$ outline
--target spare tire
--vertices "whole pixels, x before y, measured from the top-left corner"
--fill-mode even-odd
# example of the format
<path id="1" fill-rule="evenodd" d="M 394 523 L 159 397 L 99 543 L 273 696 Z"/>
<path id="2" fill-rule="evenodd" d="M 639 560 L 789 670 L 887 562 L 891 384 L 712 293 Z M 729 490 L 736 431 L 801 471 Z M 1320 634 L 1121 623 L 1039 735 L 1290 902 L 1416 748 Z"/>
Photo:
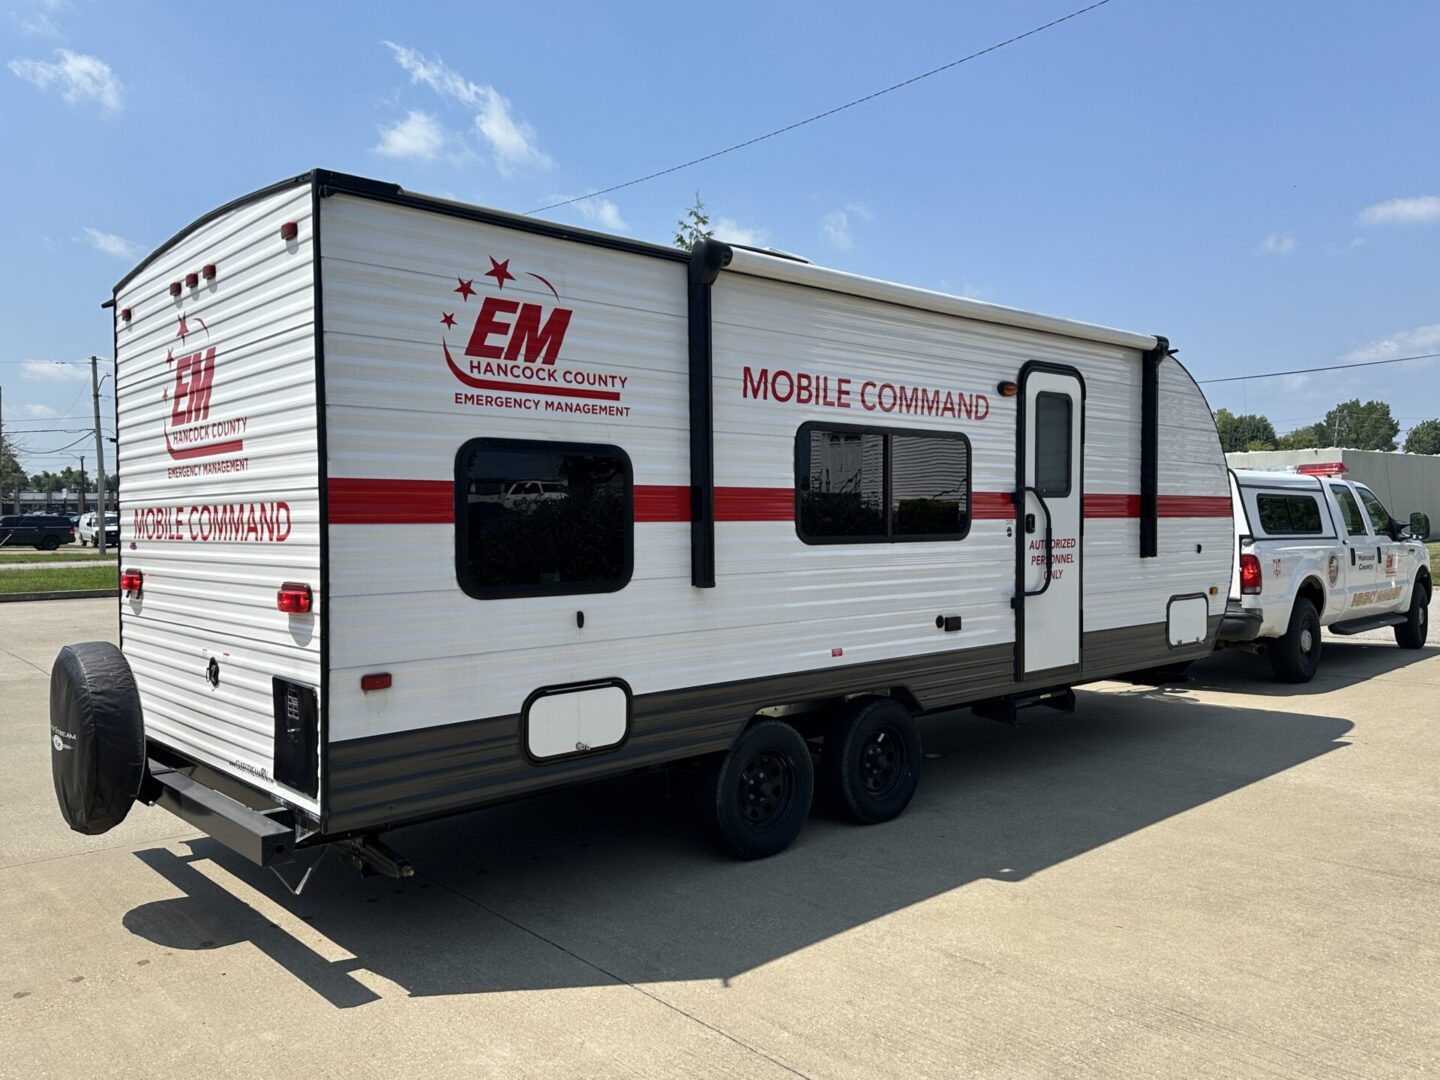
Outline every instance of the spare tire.
<path id="1" fill-rule="evenodd" d="M 125 657 L 114 644 L 96 641 L 62 647 L 52 669 L 50 699 L 51 755 L 55 792 L 64 818 L 74 831 L 92 835 L 106 832 L 123 821 L 139 791 L 147 769 L 143 719 L 137 688 Z"/>

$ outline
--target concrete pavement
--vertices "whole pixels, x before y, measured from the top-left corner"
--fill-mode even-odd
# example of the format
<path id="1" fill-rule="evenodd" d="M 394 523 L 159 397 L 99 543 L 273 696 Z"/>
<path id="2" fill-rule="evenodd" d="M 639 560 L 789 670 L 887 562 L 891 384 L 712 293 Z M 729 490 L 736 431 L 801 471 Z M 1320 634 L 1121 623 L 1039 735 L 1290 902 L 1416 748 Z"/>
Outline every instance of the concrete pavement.
<path id="1" fill-rule="evenodd" d="M 0 1077 L 345 1076 L 399 1069 L 428 1076 L 865 1077 L 1419 1077 L 1440 1074 L 1440 835 L 1436 829 L 1440 648 L 1404 653 L 1388 642 L 1327 638 L 1321 677 L 1304 688 L 1274 684 L 1263 659 L 1229 654 L 1199 664 L 1185 689 L 1108 684 L 1081 693 L 1076 715 L 1047 714 L 1016 730 L 960 715 L 926 721 L 927 769 L 914 804 L 899 821 L 867 829 L 846 825 L 820 806 L 795 847 L 776 859 L 739 865 L 711 852 L 695 834 L 684 803 L 657 774 L 605 784 L 404 830 L 386 837 L 420 872 L 408 882 L 361 878 L 337 861 L 323 863 L 301 899 L 164 812 L 138 806 L 121 827 L 99 838 L 69 833 L 54 806 L 45 738 L 49 664 L 63 642 L 114 635 L 115 602 L 104 600 L 0 607 L 0 1002 Z"/>

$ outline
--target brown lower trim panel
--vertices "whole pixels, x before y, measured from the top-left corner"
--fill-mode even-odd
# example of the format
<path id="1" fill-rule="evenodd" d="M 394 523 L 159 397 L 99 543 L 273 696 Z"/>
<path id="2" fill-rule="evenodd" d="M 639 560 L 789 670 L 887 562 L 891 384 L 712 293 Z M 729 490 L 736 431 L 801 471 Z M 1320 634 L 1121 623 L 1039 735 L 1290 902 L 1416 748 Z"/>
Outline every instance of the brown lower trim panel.
<path id="1" fill-rule="evenodd" d="M 928 712 L 1052 684 L 1057 680 L 1014 681 L 1014 645 L 1008 644 L 667 691 L 635 697 L 630 738 L 617 750 L 549 764 L 530 763 L 521 749 L 518 713 L 337 743 L 327 747 L 329 798 L 323 829 L 328 834 L 375 830 L 501 801 L 584 780 L 590 780 L 726 749 L 757 710 L 777 705 L 842 696 L 870 690 L 905 690 Z M 1210 618 L 1208 641 L 1188 649 L 1170 649 L 1164 623 L 1087 633 L 1083 639 L 1081 672 L 1060 680 L 1077 683 L 1137 669 L 1203 657 L 1211 651 L 1221 618 Z"/>

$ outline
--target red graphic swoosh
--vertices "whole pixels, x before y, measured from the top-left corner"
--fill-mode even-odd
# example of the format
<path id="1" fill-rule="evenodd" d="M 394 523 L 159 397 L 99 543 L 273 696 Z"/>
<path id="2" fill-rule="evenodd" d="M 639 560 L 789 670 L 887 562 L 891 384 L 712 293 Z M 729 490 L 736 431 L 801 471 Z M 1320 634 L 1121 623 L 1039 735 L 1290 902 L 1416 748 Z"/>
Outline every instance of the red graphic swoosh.
<path id="1" fill-rule="evenodd" d="M 560 299 L 556 290 L 549 280 L 538 274 L 531 272 L 527 272 L 529 276 L 535 278 L 544 284 L 552 293 L 558 301 Z"/>
<path id="2" fill-rule="evenodd" d="M 442 346 L 447 363 L 454 376 L 463 383 L 474 388 L 593 400 L 621 401 L 620 392 L 530 383 L 502 381 L 478 378 L 463 371 L 456 365 L 448 349 L 448 345 L 442 338 Z"/>
<path id="3" fill-rule="evenodd" d="M 193 447 L 178 449 L 171 443 L 168 429 L 164 432 L 166 448 L 171 457 L 180 460 L 197 457 L 243 452 L 244 439 L 236 439 L 218 443 L 211 443 Z"/>

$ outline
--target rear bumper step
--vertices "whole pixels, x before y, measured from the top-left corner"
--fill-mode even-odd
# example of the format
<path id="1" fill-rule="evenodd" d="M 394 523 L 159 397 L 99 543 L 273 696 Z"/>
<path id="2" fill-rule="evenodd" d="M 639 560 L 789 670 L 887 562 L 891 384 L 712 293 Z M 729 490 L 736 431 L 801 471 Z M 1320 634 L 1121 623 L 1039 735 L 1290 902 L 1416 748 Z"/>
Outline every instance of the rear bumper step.
<path id="1" fill-rule="evenodd" d="M 268 812 L 253 809 L 173 768 L 151 758 L 148 763 L 148 777 L 140 800 L 162 807 L 208 834 L 217 841 L 259 866 L 266 867 L 287 863 L 293 859 L 296 834 L 287 809 L 281 808 Z"/>

